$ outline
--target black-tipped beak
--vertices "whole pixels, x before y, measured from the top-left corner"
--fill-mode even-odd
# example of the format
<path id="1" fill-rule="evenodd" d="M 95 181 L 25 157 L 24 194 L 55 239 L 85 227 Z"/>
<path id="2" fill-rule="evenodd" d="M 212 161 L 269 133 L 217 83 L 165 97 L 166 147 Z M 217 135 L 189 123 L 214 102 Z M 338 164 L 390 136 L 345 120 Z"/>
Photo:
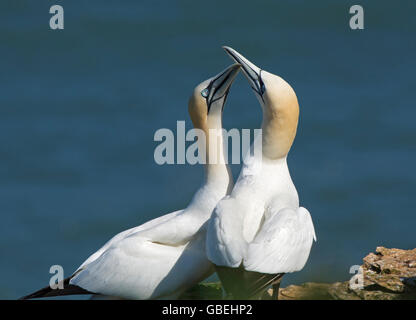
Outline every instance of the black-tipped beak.
<path id="1" fill-rule="evenodd" d="M 262 97 L 265 90 L 265 87 L 261 77 L 261 69 L 252 63 L 248 60 L 242 55 L 235 50 L 227 46 L 223 46 L 223 48 L 232 59 L 239 64 L 240 64 L 244 74 L 248 80 L 253 90 L 257 93 Z"/>
<path id="2" fill-rule="evenodd" d="M 213 77 L 209 85 L 206 89 L 207 94 L 206 98 L 208 107 L 208 112 L 209 112 L 211 105 L 217 101 L 222 103 L 221 106 L 222 109 L 224 105 L 231 86 L 240 69 L 241 65 L 237 63 L 230 66 L 226 69 L 217 75 L 218 76 Z"/>

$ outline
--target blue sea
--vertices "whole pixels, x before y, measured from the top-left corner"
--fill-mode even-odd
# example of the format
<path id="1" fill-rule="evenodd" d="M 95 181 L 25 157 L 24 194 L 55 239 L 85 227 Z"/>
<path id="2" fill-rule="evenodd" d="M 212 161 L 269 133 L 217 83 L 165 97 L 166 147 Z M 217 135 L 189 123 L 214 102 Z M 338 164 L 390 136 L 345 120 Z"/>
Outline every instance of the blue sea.
<path id="1" fill-rule="evenodd" d="M 238 50 L 259 66 L 286 79 L 296 91 L 300 105 L 300 121 L 296 139 L 288 158 L 288 164 L 303 206 L 309 209 L 314 220 L 318 241 L 313 247 L 309 261 L 302 271 L 285 277 L 282 286 L 310 281 L 342 281 L 350 278 L 350 266 L 362 263 L 362 258 L 378 246 L 408 249 L 415 247 L 416 210 L 414 205 L 416 186 L 416 107 L 415 103 L 416 75 L 416 3 L 412 1 L 291 1 L 194 1 L 2 0 L 0 6 L 0 299 L 14 299 L 48 285 L 50 265 L 62 265 L 67 277 L 91 254 L 116 233 L 166 213 L 185 207 L 202 181 L 203 173 L 201 165 L 156 165 L 154 158 L 154 132 L 162 127 L 176 130 L 176 122 L 183 119 L 191 129 L 187 108 L 188 99 L 195 85 L 219 72 L 232 62 L 220 46 L 227 45 Z M 228 128 L 260 128 L 261 109 L 246 80 L 240 75 L 232 87 L 224 113 L 224 126 Z M 49 7 L 58 3 L 64 7 L 64 30 L 50 30 Z M 364 9 L 364 30 L 350 30 L 349 7 L 360 3 Z M 232 165 L 236 178 L 241 166 Z"/>

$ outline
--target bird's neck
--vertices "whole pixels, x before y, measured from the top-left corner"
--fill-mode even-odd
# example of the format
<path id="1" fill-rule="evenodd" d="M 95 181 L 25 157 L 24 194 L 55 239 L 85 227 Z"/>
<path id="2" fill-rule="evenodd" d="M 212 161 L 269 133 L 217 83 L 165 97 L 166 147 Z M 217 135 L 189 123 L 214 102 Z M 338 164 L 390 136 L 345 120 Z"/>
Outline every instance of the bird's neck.
<path id="1" fill-rule="evenodd" d="M 296 135 L 298 120 L 298 113 L 292 112 L 288 112 L 285 110 L 276 111 L 269 108 L 263 108 L 262 137 L 262 153 L 264 157 L 273 160 L 282 159 L 286 157 L 292 145 Z"/>
<path id="2" fill-rule="evenodd" d="M 197 209 L 190 211 L 201 212 L 206 219 L 211 214 L 218 201 L 231 192 L 233 185 L 233 178 L 230 170 L 226 162 L 225 152 L 223 143 L 222 120 L 220 115 L 215 117 L 210 115 L 207 120 L 199 129 L 203 130 L 205 135 L 205 139 L 198 139 L 199 146 L 201 150 L 205 150 L 204 181 L 202 185 L 193 198 L 188 208 Z"/>
<path id="3" fill-rule="evenodd" d="M 231 171 L 227 163 L 226 154 L 227 150 L 224 150 L 224 136 L 222 126 L 222 120 L 221 115 L 216 116 L 212 114 L 207 120 L 207 129 L 205 130 L 206 140 L 206 144 L 205 148 L 206 152 L 205 177 L 205 184 L 213 184 L 228 189 L 233 182 Z"/>

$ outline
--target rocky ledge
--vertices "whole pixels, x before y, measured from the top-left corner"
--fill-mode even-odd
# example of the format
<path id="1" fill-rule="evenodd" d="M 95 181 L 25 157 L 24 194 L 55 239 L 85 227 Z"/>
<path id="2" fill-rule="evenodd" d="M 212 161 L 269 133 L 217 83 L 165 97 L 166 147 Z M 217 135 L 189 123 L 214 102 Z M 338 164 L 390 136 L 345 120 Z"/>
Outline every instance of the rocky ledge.
<path id="1" fill-rule="evenodd" d="M 392 249 L 381 247 L 377 247 L 375 253 L 371 253 L 364 257 L 362 265 L 355 276 L 349 281 L 330 283 L 316 283 L 310 282 L 299 285 L 291 285 L 285 288 L 279 289 L 279 300 L 379 300 L 416 299 L 416 248 L 412 250 Z M 193 288 L 183 295 L 181 299 L 221 299 L 221 287 L 220 283 L 203 283 Z"/>

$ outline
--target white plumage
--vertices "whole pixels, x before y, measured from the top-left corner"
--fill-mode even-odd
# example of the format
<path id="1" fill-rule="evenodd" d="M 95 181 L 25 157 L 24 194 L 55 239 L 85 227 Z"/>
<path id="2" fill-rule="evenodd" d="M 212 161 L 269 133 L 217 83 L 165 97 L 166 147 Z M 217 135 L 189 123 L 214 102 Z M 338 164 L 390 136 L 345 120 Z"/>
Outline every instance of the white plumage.
<path id="1" fill-rule="evenodd" d="M 299 206 L 297 193 L 290 176 L 285 159 L 271 162 L 258 159 L 244 166 L 231 194 L 220 201 L 214 211 L 207 237 L 207 254 L 210 260 L 216 265 L 236 268 L 243 264 L 245 270 L 271 274 L 292 272 L 301 270 L 307 261 L 313 240 L 316 239 L 315 233 L 311 217 L 307 209 Z M 261 166 L 255 163 L 262 160 Z"/>
<path id="2" fill-rule="evenodd" d="M 209 155 L 209 147 L 213 145 L 218 152 L 216 162 L 207 164 L 205 181 L 186 209 L 171 213 L 150 221 L 140 226 L 125 231 L 115 236 L 83 263 L 69 282 L 91 292 L 103 295 L 133 299 L 176 298 L 185 290 L 207 277 L 214 271 L 212 264 L 206 257 L 205 248 L 207 222 L 218 201 L 230 191 L 233 183 L 230 171 L 225 163 L 222 136 L 218 139 L 209 139 L 210 134 L 217 134 L 212 129 L 222 130 L 222 111 L 230 87 L 241 66 L 234 64 L 216 76 L 203 82 L 195 88 L 189 104 L 189 111 L 195 127 L 204 130 L 208 140 L 214 140 L 210 146 L 198 140 Z"/>
<path id="3" fill-rule="evenodd" d="M 299 271 L 304 267 L 308 258 L 313 239 L 316 240 L 312 221 L 309 213 L 305 208 L 301 207 L 296 210 L 288 208 L 282 209 L 276 212 L 266 219 L 259 232 L 250 244 L 248 245 L 246 257 L 244 260 L 244 266 L 246 270 L 264 273 L 285 273 Z"/>
<path id="4" fill-rule="evenodd" d="M 262 152 L 253 156 L 248 154 L 238 179 L 230 195 L 221 200 L 217 205 L 209 224 L 206 247 L 208 258 L 216 265 L 219 276 L 229 294 L 242 298 L 259 298 L 269 284 L 278 287 L 282 274 L 301 270 L 308 259 L 313 240 L 317 240 L 311 217 L 307 209 L 299 206 L 298 194 L 291 178 L 287 164 L 287 155 L 295 138 L 298 121 L 299 109 L 296 95 L 288 83 L 281 78 L 259 68 L 233 49 L 224 47 L 226 51 L 241 67 L 260 103 L 263 112 L 262 135 L 256 138 L 252 146 L 252 150 L 260 146 Z"/>
<path id="5" fill-rule="evenodd" d="M 207 140 L 211 140 L 211 144 L 207 145 L 198 139 L 198 143 L 209 156 L 208 146 L 213 146 L 217 151 L 217 162 L 205 164 L 205 177 L 203 185 L 198 189 L 189 205 L 185 209 L 173 212 L 152 220 L 140 226 L 119 233 L 86 260 L 69 279 L 63 281 L 65 286 L 63 290 L 53 290 L 47 287 L 25 297 L 27 299 L 79 293 L 92 293 L 116 298 L 133 299 L 157 299 L 176 298 L 184 291 L 213 273 L 213 264 L 206 258 L 205 247 L 207 222 L 217 202 L 231 191 L 233 183 L 232 176 L 229 169 L 225 163 L 222 136 L 217 136 L 215 132 L 222 129 L 222 111 L 231 85 L 239 71 L 240 66 L 236 64 L 229 67 L 218 75 L 199 84 L 194 90 L 189 103 L 189 112 L 195 127 L 205 132 Z M 214 130 L 215 139 L 210 139 L 211 130 Z"/>
<path id="6" fill-rule="evenodd" d="M 81 266 L 78 273 L 71 279 L 70 283 L 81 287 L 89 291 L 105 295 L 134 299 L 141 299 L 162 298 L 167 296 L 176 297 L 191 284 L 197 283 L 212 273 L 212 267 L 204 254 L 205 232 L 201 219 L 193 218 L 192 213 L 186 210 L 181 210 L 151 221 L 143 225 L 118 234 Z M 191 230 L 196 227 L 200 230 Z"/>

